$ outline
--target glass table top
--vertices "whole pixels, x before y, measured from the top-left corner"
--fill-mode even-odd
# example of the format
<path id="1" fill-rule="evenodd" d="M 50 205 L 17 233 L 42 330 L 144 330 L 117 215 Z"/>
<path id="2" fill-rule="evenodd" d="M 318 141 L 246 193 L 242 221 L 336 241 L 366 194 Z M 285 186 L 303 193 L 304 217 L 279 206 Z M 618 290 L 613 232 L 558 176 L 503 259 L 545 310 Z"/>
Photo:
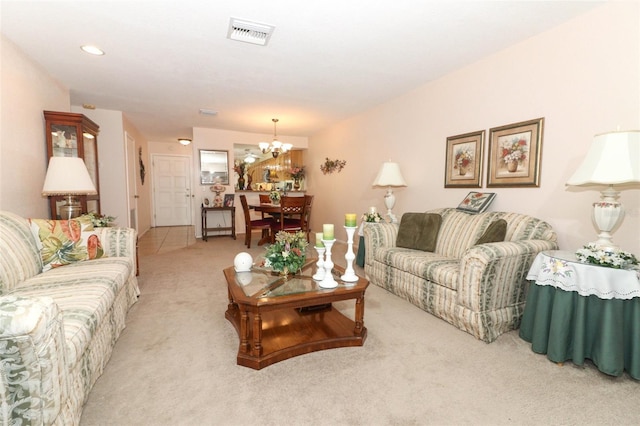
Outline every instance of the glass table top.
<path id="1" fill-rule="evenodd" d="M 304 293 L 326 291 L 326 289 L 321 288 L 318 284 L 312 277 L 317 270 L 316 263 L 316 259 L 306 260 L 301 273 L 284 278 L 268 268 L 258 267 L 254 266 L 251 271 L 243 272 L 235 272 L 235 279 L 236 283 L 243 291 L 246 296 L 254 298 L 275 297 Z M 334 278 L 338 284 L 338 288 L 343 287 L 353 287 L 355 283 L 346 283 L 340 280 L 341 273 L 334 268 L 332 271 Z"/>

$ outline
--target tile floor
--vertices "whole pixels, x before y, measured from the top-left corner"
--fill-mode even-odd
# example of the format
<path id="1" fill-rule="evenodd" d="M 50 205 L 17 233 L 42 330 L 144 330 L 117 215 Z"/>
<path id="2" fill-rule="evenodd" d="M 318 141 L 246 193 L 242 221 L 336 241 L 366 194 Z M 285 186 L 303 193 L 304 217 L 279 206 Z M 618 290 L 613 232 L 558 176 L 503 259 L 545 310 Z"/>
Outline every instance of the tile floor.
<path id="1" fill-rule="evenodd" d="M 161 227 L 151 228 L 140 237 L 138 241 L 138 254 L 141 256 L 159 253 L 174 250 L 194 244 L 196 240 L 194 226 L 177 226 L 173 227 Z"/>

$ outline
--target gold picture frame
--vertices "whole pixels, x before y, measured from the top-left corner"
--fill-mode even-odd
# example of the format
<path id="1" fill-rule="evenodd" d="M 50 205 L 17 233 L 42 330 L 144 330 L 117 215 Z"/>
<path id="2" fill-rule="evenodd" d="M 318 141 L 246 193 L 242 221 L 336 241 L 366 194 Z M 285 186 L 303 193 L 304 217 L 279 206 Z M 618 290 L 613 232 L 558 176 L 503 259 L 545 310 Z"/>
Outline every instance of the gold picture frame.
<path id="1" fill-rule="evenodd" d="M 445 188 L 452 188 L 454 187 L 465 188 L 481 187 L 482 181 L 483 150 L 485 134 L 484 130 L 462 134 L 447 138 L 446 149 Z"/>
<path id="2" fill-rule="evenodd" d="M 532 120 L 511 124 L 490 129 L 487 180 L 487 187 L 540 187 L 540 171 L 544 122 L 544 118 L 538 118 Z"/>

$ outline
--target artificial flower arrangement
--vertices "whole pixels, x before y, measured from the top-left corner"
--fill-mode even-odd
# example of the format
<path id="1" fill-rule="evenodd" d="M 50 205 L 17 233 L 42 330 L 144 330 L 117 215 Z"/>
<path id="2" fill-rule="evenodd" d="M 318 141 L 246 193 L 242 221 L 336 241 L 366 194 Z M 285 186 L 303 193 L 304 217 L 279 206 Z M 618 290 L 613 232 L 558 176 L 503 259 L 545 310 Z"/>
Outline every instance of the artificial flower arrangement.
<path id="1" fill-rule="evenodd" d="M 239 178 L 243 178 L 245 173 L 246 164 L 242 161 L 236 161 L 234 167 L 234 171 L 238 174 Z"/>
<path id="2" fill-rule="evenodd" d="M 377 212 L 367 212 L 369 213 L 364 213 L 362 216 L 362 221 L 372 223 L 376 223 L 383 222 L 384 220 L 382 216 Z"/>
<path id="3" fill-rule="evenodd" d="M 332 173 L 335 171 L 339 172 L 343 169 L 346 164 L 346 160 L 331 160 L 327 157 L 325 161 L 320 167 L 321 171 L 325 174 Z"/>
<path id="4" fill-rule="evenodd" d="M 277 204 L 280 202 L 281 196 L 280 192 L 278 191 L 272 191 L 269 193 L 269 197 L 271 201 L 273 204 Z"/>
<path id="5" fill-rule="evenodd" d="M 296 165 L 290 169 L 290 173 L 291 177 L 295 180 L 299 180 L 304 178 L 305 177 L 305 173 L 304 166 L 298 166 Z"/>
<path id="6" fill-rule="evenodd" d="M 508 163 L 514 161 L 520 162 L 525 161 L 527 157 L 528 145 L 527 141 L 524 139 L 519 137 L 515 137 L 510 141 L 504 141 L 502 144 L 502 153 L 501 157 L 505 163 Z"/>
<path id="7" fill-rule="evenodd" d="M 624 269 L 634 265 L 638 265 L 638 259 L 631 253 L 619 249 L 607 248 L 600 248 L 594 243 L 589 243 L 582 248 L 576 251 L 576 256 L 579 261 L 617 269 Z"/>
<path id="8" fill-rule="evenodd" d="M 116 217 L 106 215 L 102 215 L 94 212 L 86 213 L 86 215 L 89 219 L 94 227 L 109 227 L 111 223 L 115 221 Z"/>
<path id="9" fill-rule="evenodd" d="M 290 273 L 295 274 L 301 269 L 305 262 L 306 258 L 306 249 L 308 245 L 305 233 L 301 231 L 294 233 L 290 233 L 285 231 L 281 231 L 276 234 L 274 243 L 267 247 L 264 261 L 262 266 L 270 268 L 285 276 Z"/>

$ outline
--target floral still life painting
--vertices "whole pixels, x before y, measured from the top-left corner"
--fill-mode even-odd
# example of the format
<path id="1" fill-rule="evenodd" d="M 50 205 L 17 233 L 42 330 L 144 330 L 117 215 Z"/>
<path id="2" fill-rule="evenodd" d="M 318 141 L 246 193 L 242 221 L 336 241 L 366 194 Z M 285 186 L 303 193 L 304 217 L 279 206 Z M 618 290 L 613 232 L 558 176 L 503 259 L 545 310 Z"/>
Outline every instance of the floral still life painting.
<path id="1" fill-rule="evenodd" d="M 484 131 L 480 131 L 454 136 L 447 138 L 445 180 L 445 188 L 454 187 L 481 187 L 482 161 L 483 157 Z"/>
<path id="2" fill-rule="evenodd" d="M 467 195 L 457 208 L 458 210 L 473 214 L 483 213 L 491 203 L 495 197 L 496 193 L 480 192 L 472 192 Z"/>

